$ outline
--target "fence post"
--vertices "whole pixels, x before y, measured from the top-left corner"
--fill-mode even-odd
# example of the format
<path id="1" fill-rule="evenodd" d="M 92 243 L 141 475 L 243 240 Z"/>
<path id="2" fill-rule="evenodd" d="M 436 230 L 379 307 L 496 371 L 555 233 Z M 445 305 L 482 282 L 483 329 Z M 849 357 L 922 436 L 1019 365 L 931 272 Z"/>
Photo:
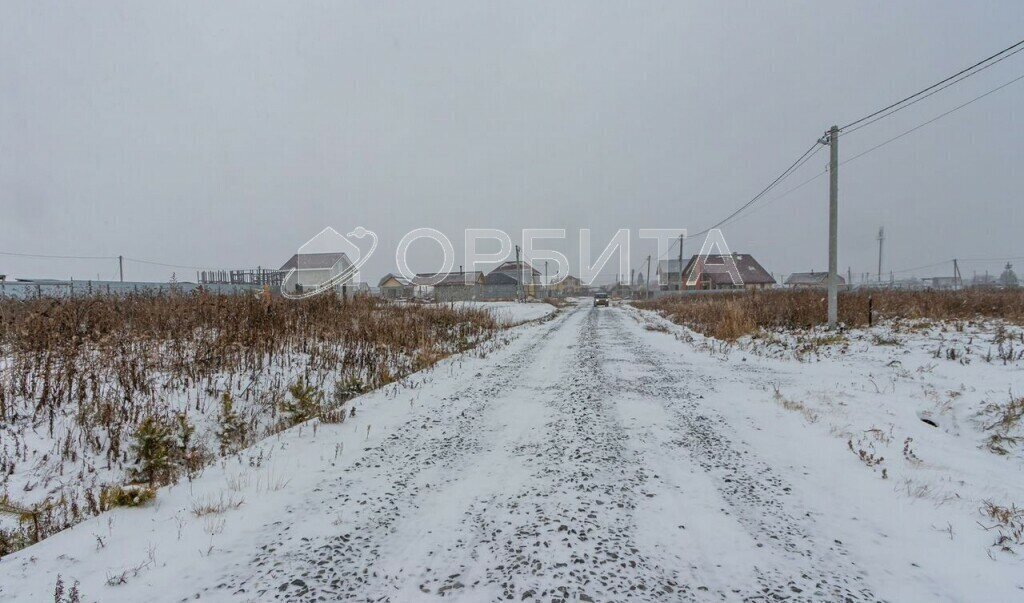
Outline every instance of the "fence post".
<path id="1" fill-rule="evenodd" d="M 871 295 L 869 295 L 868 300 L 868 326 L 871 327 L 873 322 L 873 299 Z"/>

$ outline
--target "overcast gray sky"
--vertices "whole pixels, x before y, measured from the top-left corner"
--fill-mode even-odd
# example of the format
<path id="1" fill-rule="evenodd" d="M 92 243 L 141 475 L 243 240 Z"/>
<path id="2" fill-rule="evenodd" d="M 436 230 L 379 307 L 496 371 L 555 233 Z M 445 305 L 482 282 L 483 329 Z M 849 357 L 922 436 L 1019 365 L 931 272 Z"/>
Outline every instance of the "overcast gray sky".
<path id="1" fill-rule="evenodd" d="M 605 241 L 615 228 L 684 227 L 696 232 L 721 219 L 764 187 L 833 123 L 844 124 L 934 82 L 1024 37 L 1024 2 L 558 2 L 60 2 L 0 0 L 0 252 L 135 257 L 175 264 L 233 268 L 278 265 L 326 225 L 345 232 L 360 224 L 381 234 L 381 246 L 363 273 L 371 282 L 394 267 L 393 251 L 403 233 L 423 225 L 449 232 L 461 254 L 461 230 L 467 227 L 592 229 Z M 886 269 L 903 269 L 951 258 L 1024 256 L 1024 85 L 1023 80 L 844 167 L 840 172 L 840 267 L 874 272 L 879 225 L 888 231 Z M 773 273 L 826 268 L 827 178 L 823 177 L 723 230 L 733 250 L 754 254 Z M 841 157 L 849 157 L 1024 73 L 1023 52 L 882 122 L 842 138 Z M 116 277 L 116 262 L 0 257 L 0 272 L 15 276 L 102 278 Z M 172 269 L 128 263 L 126 279 L 167 279 Z M 824 169 L 827 153 L 821 152 L 781 188 L 783 192 Z M 438 256 L 425 244 L 410 258 L 414 270 L 435 269 Z M 1001 262 L 964 264 L 964 273 L 1001 267 Z M 634 246 L 634 265 L 652 249 L 648 242 Z M 194 270 L 177 269 L 179 280 L 194 280 Z"/>

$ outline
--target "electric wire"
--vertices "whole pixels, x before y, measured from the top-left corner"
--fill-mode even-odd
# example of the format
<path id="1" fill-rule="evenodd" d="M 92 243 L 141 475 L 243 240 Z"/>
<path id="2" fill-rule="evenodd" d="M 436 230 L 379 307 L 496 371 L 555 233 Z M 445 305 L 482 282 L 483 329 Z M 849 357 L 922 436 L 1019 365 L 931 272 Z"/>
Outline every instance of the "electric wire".
<path id="1" fill-rule="evenodd" d="M 907 135 L 913 132 L 939 120 L 955 112 L 1012 84 L 1024 79 L 1024 75 L 1021 75 L 1003 84 L 967 101 L 941 114 L 895 136 L 841 162 L 840 165 L 851 162 Z"/>
<path id="2" fill-rule="evenodd" d="M 1021 40 L 1016 43 L 948 77 L 892 104 L 851 122 L 839 129 L 845 130 L 888 111 L 951 81 L 968 72 L 979 72 L 998 62 L 997 60 L 988 65 L 984 65 L 1001 56 L 1024 45 L 1024 40 Z M 983 65 L 986 67 L 975 70 L 975 69 Z"/>
<path id="3" fill-rule="evenodd" d="M 892 110 L 887 113 L 878 116 L 849 130 L 841 130 L 844 135 L 848 135 L 860 129 L 871 125 L 880 120 L 890 116 L 927 98 L 961 81 L 982 71 L 983 70 L 979 69 L 930 92 Z M 990 67 L 1020 52 L 1024 51 L 1024 46 L 990 64 L 985 67 Z"/>

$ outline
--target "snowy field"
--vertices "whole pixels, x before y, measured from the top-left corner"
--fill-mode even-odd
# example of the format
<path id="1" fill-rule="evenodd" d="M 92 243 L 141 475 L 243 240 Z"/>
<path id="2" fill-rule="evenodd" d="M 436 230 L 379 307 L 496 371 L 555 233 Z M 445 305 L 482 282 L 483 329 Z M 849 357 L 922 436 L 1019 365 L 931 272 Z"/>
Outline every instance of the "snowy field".
<path id="1" fill-rule="evenodd" d="M 528 302 L 498 301 L 489 302 L 473 301 L 462 301 L 444 305 L 453 305 L 456 309 L 463 308 L 486 309 L 500 323 L 507 326 L 515 325 L 542 318 L 554 312 L 556 308 L 548 303 L 540 302 Z"/>
<path id="2" fill-rule="evenodd" d="M 699 336 L 650 313 L 623 306 L 596 309 L 584 302 L 547 320 L 517 327 L 475 354 L 452 357 L 409 379 L 354 399 L 355 415 L 342 424 L 304 423 L 212 466 L 194 480 L 163 489 L 148 508 L 116 509 L 0 560 L 0 601 L 51 601 L 58 574 L 67 587 L 77 581 L 84 601 L 436 600 L 693 601 L 1024 601 L 1024 548 L 985 511 L 987 502 L 1002 507 L 1024 504 L 1023 460 L 1014 429 L 992 428 L 998 409 L 1023 393 L 1020 333 L 990 324 L 882 327 L 835 338 L 822 333 L 747 339 L 731 346 Z"/>
<path id="3" fill-rule="evenodd" d="M 498 333 L 487 314 L 421 306 L 402 308 L 370 301 L 344 305 L 327 299 L 300 305 L 285 301 L 271 305 L 243 298 L 137 298 L 115 311 L 113 297 L 38 304 L 36 309 L 10 304 L 4 308 L 7 331 L 0 352 L 0 557 L 112 506 L 109 494 L 129 481 L 165 483 L 192 476 L 223 455 L 233 453 L 266 436 L 320 414 L 335 414 L 348 398 L 409 375 L 447 355 L 467 348 Z M 147 422 L 165 435 L 158 444 L 147 445 L 149 465 L 161 473 L 145 473 L 139 448 L 141 425 Z M 154 324 L 180 326 L 154 333 Z M 74 332 L 91 334 L 83 340 L 65 335 Z M 258 324 L 272 315 L 275 325 Z"/>

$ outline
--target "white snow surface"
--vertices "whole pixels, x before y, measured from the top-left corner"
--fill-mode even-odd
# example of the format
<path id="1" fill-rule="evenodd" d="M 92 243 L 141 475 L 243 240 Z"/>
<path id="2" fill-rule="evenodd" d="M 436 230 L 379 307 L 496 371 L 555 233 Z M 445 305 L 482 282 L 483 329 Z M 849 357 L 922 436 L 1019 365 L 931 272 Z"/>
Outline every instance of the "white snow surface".
<path id="1" fill-rule="evenodd" d="M 446 305 L 453 305 L 456 309 L 460 308 L 485 309 L 500 323 L 504 325 L 515 325 L 542 318 L 556 311 L 556 307 L 544 302 L 482 301 L 456 301 Z"/>
<path id="2" fill-rule="evenodd" d="M 78 580 L 83 601 L 437 600 L 694 601 L 778 600 L 801 601 L 1024 601 L 1024 564 L 1019 555 L 991 546 L 996 535 L 978 509 L 985 501 L 1024 504 L 1021 454 L 999 456 L 985 449 L 976 409 L 1024 390 L 1020 362 L 982 361 L 986 325 L 965 331 L 919 330 L 899 334 L 899 345 L 874 345 L 878 330 L 850 334 L 847 341 L 792 355 L 787 339 L 726 346 L 629 306 L 595 308 L 584 302 L 547 320 L 517 327 L 485 351 L 447 359 L 425 373 L 355 399 L 356 416 L 339 425 L 310 423 L 288 430 L 210 468 L 193 481 L 162 489 L 151 507 L 110 511 L 0 560 L 0 601 L 51 601 L 58 573 L 67 586 Z M 934 356 L 938 344 L 978 348 L 969 363 Z M 195 510 L 212 502 L 227 509 L 198 517 Z M 851 447 L 885 459 L 869 467 Z M 920 421 L 923 411 L 936 418 L 937 428 Z"/>

